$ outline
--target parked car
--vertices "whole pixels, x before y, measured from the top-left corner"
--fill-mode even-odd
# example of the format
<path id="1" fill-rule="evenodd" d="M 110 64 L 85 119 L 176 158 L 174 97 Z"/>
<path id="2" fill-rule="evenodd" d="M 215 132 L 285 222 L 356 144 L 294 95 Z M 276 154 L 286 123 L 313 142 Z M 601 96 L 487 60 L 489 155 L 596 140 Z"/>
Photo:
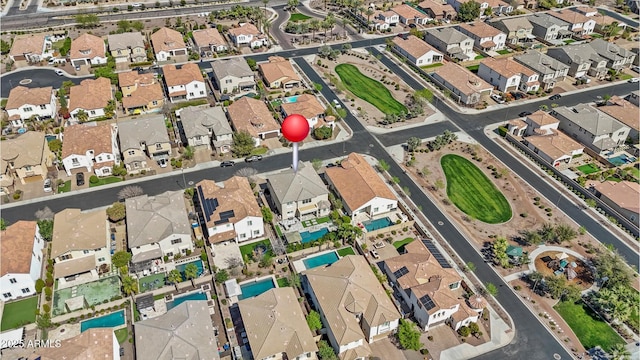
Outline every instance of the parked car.
<path id="1" fill-rule="evenodd" d="M 161 168 L 166 168 L 168 165 L 167 160 L 164 158 L 162 158 L 158 160 L 157 163 Z"/>
<path id="2" fill-rule="evenodd" d="M 627 82 L 632 83 L 636 83 L 640 82 L 640 78 L 632 78 Z"/>
<path id="3" fill-rule="evenodd" d="M 133 71 L 139 71 L 137 72 L 143 71 L 143 68 L 139 66 L 132 68 Z"/>
<path id="4" fill-rule="evenodd" d="M 532 114 L 532 113 L 528 111 L 524 111 L 518 114 L 519 117 L 524 117 Z"/>
<path id="5" fill-rule="evenodd" d="M 220 163 L 220 167 L 230 167 L 235 165 L 236 164 L 232 161 L 224 161 Z"/>
<path id="6" fill-rule="evenodd" d="M 561 98 L 562 96 L 559 94 L 554 94 L 556 95 L 551 95 L 553 96 L 549 97 L 549 100 L 557 100 Z"/>
<path id="7" fill-rule="evenodd" d="M 245 158 L 245 162 L 251 162 L 258 161 L 262 160 L 263 157 L 260 155 L 252 155 Z"/>
<path id="8" fill-rule="evenodd" d="M 522 99 L 526 97 L 525 93 L 512 91 L 511 93 L 510 91 L 510 95 L 516 100 Z"/>
<path id="9" fill-rule="evenodd" d="M 55 69 L 55 73 L 59 76 L 61 76 L 65 75 L 65 72 L 63 70 L 57 69 L 56 71 Z"/>
<path id="10" fill-rule="evenodd" d="M 380 257 L 376 250 L 371 250 L 370 252 L 371 256 L 375 259 L 379 259 Z"/>
<path id="11" fill-rule="evenodd" d="M 44 180 L 44 183 L 43 188 L 44 192 L 51 192 L 52 190 L 52 180 L 49 178 L 48 178 Z"/>
<path id="12" fill-rule="evenodd" d="M 631 70 L 635 72 L 640 73 L 640 66 L 635 66 L 631 67 Z"/>
<path id="13" fill-rule="evenodd" d="M 76 176 L 76 182 L 77 186 L 81 186 L 85 184 L 85 180 L 84 175 L 83 173 L 77 173 Z"/>
<path id="14" fill-rule="evenodd" d="M 328 163 L 326 166 L 326 168 L 331 168 L 337 166 L 335 163 Z"/>
<path id="15" fill-rule="evenodd" d="M 491 94 L 491 96 L 490 97 L 495 101 L 500 104 L 502 104 L 506 101 L 500 95 L 496 94 Z"/>
<path id="16" fill-rule="evenodd" d="M 124 356 L 125 352 L 124 347 L 121 347 L 119 350 L 119 352 L 121 357 Z"/>

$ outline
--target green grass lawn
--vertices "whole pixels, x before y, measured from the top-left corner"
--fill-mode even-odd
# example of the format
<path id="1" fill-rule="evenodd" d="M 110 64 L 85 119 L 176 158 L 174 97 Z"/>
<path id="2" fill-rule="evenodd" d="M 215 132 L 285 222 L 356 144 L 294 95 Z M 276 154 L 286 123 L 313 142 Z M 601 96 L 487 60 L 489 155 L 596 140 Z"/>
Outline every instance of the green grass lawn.
<path id="1" fill-rule="evenodd" d="M 510 53 L 510 51 L 506 49 L 501 50 L 495 51 L 498 53 L 502 55 L 505 55 Z"/>
<path id="2" fill-rule="evenodd" d="M 474 60 L 478 60 L 486 58 L 482 55 L 477 55 L 474 59 Z"/>
<path id="3" fill-rule="evenodd" d="M 421 69 L 426 70 L 435 68 L 445 65 L 442 63 L 433 63 L 435 64 L 425 65 L 427 66 L 422 66 Z"/>
<path id="4" fill-rule="evenodd" d="M 251 155 L 263 155 L 269 150 L 266 148 L 261 146 L 256 148 L 251 151 Z"/>
<path id="5" fill-rule="evenodd" d="M 71 189 L 71 180 L 67 180 L 69 181 L 64 182 L 64 184 L 60 186 L 58 186 L 57 191 L 58 189 L 58 193 L 62 193 L 69 192 Z"/>
<path id="6" fill-rule="evenodd" d="M 565 44 L 570 44 L 575 42 L 575 41 L 571 39 L 568 39 L 563 41 Z"/>
<path id="7" fill-rule="evenodd" d="M 600 171 L 600 168 L 598 167 L 594 164 L 591 163 L 589 164 L 582 165 L 577 167 L 577 169 L 586 175 Z"/>
<path id="8" fill-rule="evenodd" d="M 588 35 L 594 38 L 602 38 L 604 37 L 600 34 L 596 33 L 593 33 Z"/>
<path id="9" fill-rule="evenodd" d="M 279 278 L 278 277 L 277 282 L 279 288 L 288 287 L 290 286 L 287 278 Z"/>
<path id="10" fill-rule="evenodd" d="M 624 344 L 624 340 L 605 322 L 601 319 L 587 307 L 580 303 L 560 302 L 554 307 L 572 329 L 582 344 L 587 349 L 600 345 L 604 351 L 609 352 L 612 347 L 618 343 Z"/>
<path id="11" fill-rule="evenodd" d="M 475 73 L 477 73 L 479 68 L 479 65 L 471 65 L 473 66 L 468 66 L 467 69 L 472 72 Z"/>
<path id="12" fill-rule="evenodd" d="M 396 249 L 398 249 L 410 243 L 415 239 L 412 238 L 405 238 L 405 239 L 394 242 L 393 245 Z"/>
<path id="13" fill-rule="evenodd" d="M 100 178 L 99 179 L 97 183 L 93 183 L 89 182 L 89 187 L 94 187 L 108 184 L 120 182 L 123 180 L 119 177 L 112 177 L 114 176 L 110 177 Z"/>
<path id="14" fill-rule="evenodd" d="M 337 250 L 338 255 L 341 257 L 343 257 L 349 255 L 355 255 L 355 253 L 352 247 L 350 246 L 343 248 Z"/>
<path id="15" fill-rule="evenodd" d="M 458 155 L 449 154 L 442 157 L 441 161 L 441 165 L 445 174 L 447 186 L 447 194 L 449 198 L 461 211 L 475 219 L 492 224 L 501 223 L 510 219 L 512 215 L 512 211 L 508 202 L 504 196 L 481 170 L 468 160 Z"/>
<path id="16" fill-rule="evenodd" d="M 4 304 L 3 314 L 0 326 L 0 331 L 6 331 L 4 330 L 14 329 L 26 324 L 34 323 L 36 318 L 35 311 L 38 306 L 38 297 L 36 296 Z"/>
<path id="17" fill-rule="evenodd" d="M 282 238 L 283 236 L 283 234 L 281 229 L 279 225 L 277 225 L 275 226 L 276 230 L 276 231 L 279 237 Z"/>
<path id="18" fill-rule="evenodd" d="M 607 181 L 620 182 L 623 180 L 615 176 L 611 176 L 611 177 L 606 178 Z"/>
<path id="19" fill-rule="evenodd" d="M 385 114 L 399 114 L 407 112 L 407 108 L 401 103 L 394 99 L 389 90 L 381 83 L 362 74 L 355 65 L 348 64 L 339 64 L 335 69 L 341 80 L 348 90 L 358 97 L 372 104 Z"/>
<path id="20" fill-rule="evenodd" d="M 123 328 L 114 331 L 115 334 L 119 344 L 121 344 L 125 342 L 127 340 L 128 336 L 128 330 L 127 328 Z"/>
<path id="21" fill-rule="evenodd" d="M 620 79 L 623 80 L 628 80 L 634 77 L 633 75 L 623 73 L 621 74 L 620 75 Z"/>
<path id="22" fill-rule="evenodd" d="M 300 13 L 292 13 L 290 17 L 290 21 L 295 22 L 307 20 L 312 18 L 311 17 Z"/>
<path id="23" fill-rule="evenodd" d="M 253 259 L 253 252 L 256 246 L 264 245 L 268 250 L 267 252 L 270 256 L 274 255 L 271 248 L 271 244 L 269 239 L 265 239 L 260 241 L 244 245 L 239 248 L 240 250 L 243 261 L 244 261 L 246 255 L 249 259 Z"/>
<path id="24" fill-rule="evenodd" d="M 638 168 L 634 166 L 632 167 L 625 168 L 625 170 L 629 171 L 635 178 L 640 179 L 640 169 L 638 169 Z"/>

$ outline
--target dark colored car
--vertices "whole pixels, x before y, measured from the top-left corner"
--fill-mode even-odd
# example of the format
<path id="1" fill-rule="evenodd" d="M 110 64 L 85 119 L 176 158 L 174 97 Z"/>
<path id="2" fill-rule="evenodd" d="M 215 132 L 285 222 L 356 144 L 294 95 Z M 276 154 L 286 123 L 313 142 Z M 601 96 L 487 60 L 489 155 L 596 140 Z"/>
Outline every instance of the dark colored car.
<path id="1" fill-rule="evenodd" d="M 549 97 L 549 100 L 556 100 L 561 98 L 561 95 L 559 94 L 554 94 L 556 95 L 551 95 L 553 96 Z"/>
<path id="2" fill-rule="evenodd" d="M 141 71 L 143 71 L 143 68 L 139 66 L 138 67 L 134 67 L 132 70 L 140 72 Z"/>
<path id="3" fill-rule="evenodd" d="M 232 161 L 224 161 L 220 163 L 220 167 L 230 167 L 235 165 L 236 164 Z"/>
<path id="4" fill-rule="evenodd" d="M 245 158 L 245 162 L 251 162 L 263 160 L 261 159 L 264 158 L 260 155 L 253 155 Z"/>
<path id="5" fill-rule="evenodd" d="M 333 163 L 330 163 L 326 165 L 326 168 L 331 168 L 337 166 L 337 165 Z"/>
<path id="6" fill-rule="evenodd" d="M 521 92 L 517 92 L 513 91 L 515 92 L 510 92 L 510 94 L 515 100 L 519 100 L 524 98 L 527 96 L 523 93 Z"/>
<path id="7" fill-rule="evenodd" d="M 125 351 L 123 347 L 121 347 L 119 351 L 121 357 L 124 356 Z"/>
<path id="8" fill-rule="evenodd" d="M 532 113 L 528 111 L 524 111 L 518 114 L 519 117 L 524 117 L 532 114 Z"/>
<path id="9" fill-rule="evenodd" d="M 77 186 L 81 186 L 85 184 L 85 180 L 84 175 L 83 173 L 77 173 L 76 176 L 76 182 Z"/>

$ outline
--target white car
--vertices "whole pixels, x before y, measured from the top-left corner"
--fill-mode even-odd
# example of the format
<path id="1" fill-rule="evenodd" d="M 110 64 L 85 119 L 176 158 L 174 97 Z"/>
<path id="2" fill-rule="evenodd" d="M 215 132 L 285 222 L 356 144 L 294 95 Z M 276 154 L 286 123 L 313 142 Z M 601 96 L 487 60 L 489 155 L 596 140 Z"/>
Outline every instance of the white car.
<path id="1" fill-rule="evenodd" d="M 377 251 L 375 250 L 371 250 L 370 252 L 371 256 L 375 259 L 379 259 L 380 257 Z"/>
<path id="2" fill-rule="evenodd" d="M 65 74 L 66 73 L 62 70 L 59 69 L 55 70 L 55 73 L 59 76 L 64 76 Z"/>
<path id="3" fill-rule="evenodd" d="M 500 104 L 503 104 L 505 101 L 502 96 L 501 96 L 497 94 L 491 94 L 491 96 L 490 96 L 492 99 Z"/>
<path id="4" fill-rule="evenodd" d="M 336 99 L 334 99 L 333 102 L 336 108 L 339 109 L 341 108 L 341 106 L 338 100 Z"/>
<path id="5" fill-rule="evenodd" d="M 627 82 L 632 83 L 636 83 L 640 82 L 640 78 L 632 78 Z"/>
<path id="6" fill-rule="evenodd" d="M 51 192 L 52 190 L 52 180 L 49 178 L 48 178 L 44 180 L 44 184 L 43 188 L 44 192 Z"/>

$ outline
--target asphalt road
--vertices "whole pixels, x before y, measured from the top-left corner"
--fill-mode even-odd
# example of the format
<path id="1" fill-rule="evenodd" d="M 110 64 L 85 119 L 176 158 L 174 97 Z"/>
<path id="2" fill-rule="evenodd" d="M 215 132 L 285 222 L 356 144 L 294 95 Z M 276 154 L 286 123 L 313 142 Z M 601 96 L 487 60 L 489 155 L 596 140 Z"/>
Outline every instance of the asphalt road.
<path id="1" fill-rule="evenodd" d="M 278 44 L 283 50 L 287 50 L 295 48 L 291 43 L 289 39 L 284 32 L 284 25 L 290 17 L 289 11 L 285 10 L 284 5 L 279 7 L 275 7 L 273 8 L 276 12 L 278 16 L 273 22 L 271 26 L 271 35 L 277 40 Z M 303 8 L 303 6 L 300 7 Z"/>
<path id="2" fill-rule="evenodd" d="M 31 70 L 15 71 L 7 74 L 1 77 L 0 86 L 0 97 L 4 98 L 8 97 L 11 89 L 21 84 L 19 83 L 25 81 L 30 81 L 29 83 L 22 85 L 30 88 L 51 86 L 55 89 L 60 88 L 64 81 L 71 81 L 78 85 L 84 78 L 60 76 L 55 73 L 54 68 L 40 68 Z"/>
<path id="3" fill-rule="evenodd" d="M 640 22 L 638 21 L 622 15 L 614 11 L 604 8 L 598 8 L 598 10 L 603 12 L 607 15 L 619 21 L 627 24 L 631 26 L 636 28 L 636 29 L 640 27 Z"/>

